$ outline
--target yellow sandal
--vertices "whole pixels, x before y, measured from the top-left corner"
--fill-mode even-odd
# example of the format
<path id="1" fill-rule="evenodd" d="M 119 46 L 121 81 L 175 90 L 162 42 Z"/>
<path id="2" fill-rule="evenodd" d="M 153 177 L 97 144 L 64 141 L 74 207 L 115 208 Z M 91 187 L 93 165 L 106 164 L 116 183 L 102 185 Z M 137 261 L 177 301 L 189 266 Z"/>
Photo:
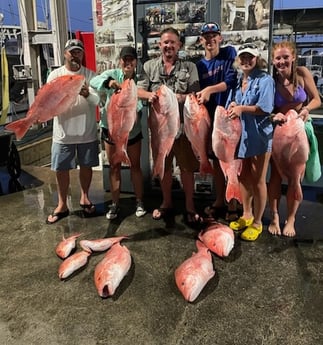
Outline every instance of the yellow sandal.
<path id="1" fill-rule="evenodd" d="M 249 226 L 253 223 L 254 218 L 253 217 L 249 219 L 245 219 L 241 217 L 238 220 L 230 222 L 229 227 L 233 230 L 237 230 L 235 231 L 241 230 Z"/>
<path id="2" fill-rule="evenodd" d="M 249 241 L 253 241 L 257 240 L 257 239 L 262 232 L 262 225 L 259 226 L 261 227 L 256 227 L 252 225 L 251 225 L 247 227 L 247 229 L 242 232 L 241 237 L 244 240 Z"/>

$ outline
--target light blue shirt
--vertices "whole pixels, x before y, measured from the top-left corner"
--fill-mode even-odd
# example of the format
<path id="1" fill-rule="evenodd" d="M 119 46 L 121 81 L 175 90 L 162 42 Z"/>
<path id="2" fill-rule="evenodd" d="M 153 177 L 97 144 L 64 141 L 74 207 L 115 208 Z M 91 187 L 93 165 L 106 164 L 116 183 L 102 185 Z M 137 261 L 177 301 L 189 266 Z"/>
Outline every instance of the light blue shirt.
<path id="1" fill-rule="evenodd" d="M 234 101 L 239 105 L 256 105 L 267 114 L 262 115 L 257 115 L 245 112 L 241 114 L 242 132 L 237 154 L 237 158 L 245 158 L 263 154 L 272 150 L 273 127 L 270 116 L 274 108 L 274 100 L 275 86 L 273 78 L 264 71 L 255 69 L 248 78 L 248 84 L 246 90 L 242 93 L 241 86 L 241 76 L 240 78 L 237 89 L 236 89 Z"/>

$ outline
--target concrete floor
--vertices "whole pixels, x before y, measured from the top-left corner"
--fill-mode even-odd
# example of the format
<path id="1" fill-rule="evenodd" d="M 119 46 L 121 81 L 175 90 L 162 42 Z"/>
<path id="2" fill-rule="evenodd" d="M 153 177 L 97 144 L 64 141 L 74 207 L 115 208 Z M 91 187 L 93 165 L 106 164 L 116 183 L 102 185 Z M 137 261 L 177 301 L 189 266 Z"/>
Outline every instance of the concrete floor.
<path id="1" fill-rule="evenodd" d="M 273 237 L 266 230 L 257 241 L 252 243 L 242 241 L 237 236 L 235 246 L 229 257 L 225 259 L 213 256 L 216 275 L 208 284 L 194 303 L 185 302 L 174 282 L 174 269 L 195 251 L 196 231 L 184 225 L 180 212 L 173 227 L 166 227 L 163 220 L 153 221 L 150 214 L 141 219 L 135 218 L 133 195 L 122 195 L 122 213 L 120 219 L 109 222 L 104 216 L 110 197 L 102 188 L 102 172 L 95 171 L 91 192 L 91 200 L 97 204 L 98 216 L 91 218 L 83 218 L 79 206 L 79 192 L 76 172 L 73 172 L 69 201 L 71 215 L 54 225 L 46 225 L 45 220 L 56 204 L 56 188 L 54 175 L 49 168 L 23 167 L 23 173 L 20 179 L 26 190 L 1 196 L 0 257 L 0 345 L 63 345 L 67 344 L 88 345 L 197 345 L 254 345 L 314 345 L 323 344 L 323 230 L 321 225 L 323 210 L 321 190 L 312 189 L 304 196 L 311 195 L 311 200 L 304 200 L 298 214 L 297 226 L 300 236 L 295 239 Z M 87 266 L 65 281 L 58 280 L 57 270 L 61 262 L 55 253 L 55 248 L 63 235 L 67 236 L 82 231 L 84 240 L 124 234 L 131 235 L 130 239 L 122 243 L 130 249 L 133 262 L 132 267 L 112 298 L 102 299 L 97 294 L 93 279 L 94 267 L 102 259 L 103 253 L 92 255 Z M 145 201 L 150 212 L 160 201 L 160 195 L 147 195 Z M 201 210 L 210 201 L 199 197 L 196 202 Z M 183 210 L 183 200 L 179 195 L 176 199 L 179 211 Z M 264 220 L 268 222 L 268 209 Z"/>

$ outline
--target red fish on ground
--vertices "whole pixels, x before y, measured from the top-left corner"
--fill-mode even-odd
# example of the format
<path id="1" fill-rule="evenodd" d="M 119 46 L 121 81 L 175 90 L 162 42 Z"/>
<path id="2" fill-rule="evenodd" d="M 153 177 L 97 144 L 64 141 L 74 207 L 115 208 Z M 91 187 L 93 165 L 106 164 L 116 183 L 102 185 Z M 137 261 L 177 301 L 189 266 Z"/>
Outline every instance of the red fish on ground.
<path id="1" fill-rule="evenodd" d="M 82 249 L 91 253 L 93 251 L 104 251 L 110 248 L 114 244 L 119 242 L 124 239 L 129 238 L 126 236 L 120 236 L 118 237 L 114 237 L 104 238 L 92 240 L 82 240 L 80 241 L 80 245 Z"/>
<path id="2" fill-rule="evenodd" d="M 280 125 L 277 125 L 274 131 L 273 138 L 272 156 L 276 164 L 278 170 L 282 178 L 287 178 L 289 183 L 289 188 L 294 188 L 294 196 L 295 200 L 301 200 L 302 196 L 301 186 L 300 182 L 304 177 L 306 162 L 309 155 L 309 145 L 304 126 L 303 119 L 299 118 L 297 112 L 293 110 L 289 110 L 285 115 L 286 121 Z"/>
<path id="3" fill-rule="evenodd" d="M 107 110 L 107 118 L 110 136 L 115 145 L 116 151 L 112 158 L 113 164 L 124 163 L 130 165 L 130 161 L 126 150 L 128 141 L 129 134 L 137 119 L 137 87 L 133 79 L 127 79 L 121 84 L 121 88 L 112 95 Z"/>
<path id="4" fill-rule="evenodd" d="M 200 232 L 199 238 L 210 251 L 221 257 L 225 257 L 229 255 L 234 246 L 235 239 L 233 230 L 228 226 L 224 224 L 218 223 L 211 223 L 206 229 Z"/>
<path id="5" fill-rule="evenodd" d="M 61 280 L 65 279 L 71 275 L 73 273 L 79 269 L 87 264 L 88 260 L 88 257 L 92 254 L 83 250 L 72 255 L 64 260 L 60 265 L 58 271 L 58 275 Z"/>
<path id="6" fill-rule="evenodd" d="M 66 238 L 63 235 L 63 240 L 57 245 L 55 251 L 58 256 L 63 259 L 64 259 L 69 256 L 72 251 L 76 246 L 76 240 L 81 234 L 82 233 L 78 233 Z"/>
<path id="7" fill-rule="evenodd" d="M 176 136 L 180 127 L 180 118 L 177 99 L 175 93 L 165 85 L 162 85 L 157 92 L 158 99 L 153 102 L 148 120 L 149 127 L 151 132 L 151 145 L 154 163 L 153 172 L 154 177 L 158 176 L 162 179 L 164 175 L 165 161 L 166 156 L 168 155 L 173 145 Z"/>
<path id="8" fill-rule="evenodd" d="M 25 118 L 14 121 L 4 126 L 7 130 L 15 132 L 17 140 L 22 138 L 33 124 L 46 122 L 50 120 L 55 116 L 62 115 L 74 105 L 85 81 L 84 75 L 65 75 L 56 78 L 53 80 L 43 85 L 38 91 L 35 97 L 35 99 L 28 111 Z"/>
<path id="9" fill-rule="evenodd" d="M 185 300 L 189 302 L 193 302 L 198 296 L 208 282 L 215 274 L 213 266 L 212 257 L 210 252 L 206 246 L 200 241 L 196 241 L 196 245 L 198 250 L 196 254 L 194 251 L 192 256 L 184 261 L 175 271 L 175 278 L 176 284 L 178 288 L 184 297 Z"/>
<path id="10" fill-rule="evenodd" d="M 103 298 L 113 295 L 122 280 L 128 272 L 131 266 L 131 256 L 129 251 L 127 247 L 121 246 L 119 242 L 117 242 L 109 249 L 102 260 L 96 265 L 94 275 L 94 279 L 95 285 L 99 295 Z"/>
<path id="11" fill-rule="evenodd" d="M 184 105 L 184 129 L 188 139 L 191 143 L 195 155 L 199 160 L 200 164 L 199 171 L 201 175 L 212 174 L 213 170 L 207 155 L 207 147 L 208 139 L 211 123 L 210 118 L 208 112 L 206 108 L 203 104 L 199 104 L 197 98 L 194 94 L 188 94 L 186 98 Z"/>
<path id="12" fill-rule="evenodd" d="M 226 198 L 228 202 L 233 198 L 237 200 L 241 203 L 241 197 L 238 178 L 241 168 L 241 160 L 236 160 L 235 157 L 236 148 L 240 140 L 242 128 L 241 123 L 239 118 L 231 119 L 230 120 L 228 112 L 223 106 L 216 106 L 212 135 L 212 148 L 215 155 L 219 160 L 224 174 L 227 178 L 227 185 Z"/>

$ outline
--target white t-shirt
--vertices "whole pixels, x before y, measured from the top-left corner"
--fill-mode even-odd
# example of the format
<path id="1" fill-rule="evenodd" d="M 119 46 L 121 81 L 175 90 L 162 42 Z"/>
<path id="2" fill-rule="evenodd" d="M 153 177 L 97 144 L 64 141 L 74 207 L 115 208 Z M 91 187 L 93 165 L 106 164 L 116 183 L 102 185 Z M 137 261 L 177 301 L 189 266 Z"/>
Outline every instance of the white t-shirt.
<path id="1" fill-rule="evenodd" d="M 92 142 L 97 140 L 96 106 L 99 102 L 99 96 L 93 88 L 89 87 L 89 96 L 86 98 L 80 95 L 78 95 L 76 102 L 70 110 L 53 118 L 53 142 L 64 144 L 75 144 Z M 83 66 L 76 72 L 68 71 L 65 66 L 61 66 L 50 73 L 47 79 L 48 82 L 62 75 L 74 75 L 79 74 L 85 76 L 87 85 L 96 74 Z"/>

